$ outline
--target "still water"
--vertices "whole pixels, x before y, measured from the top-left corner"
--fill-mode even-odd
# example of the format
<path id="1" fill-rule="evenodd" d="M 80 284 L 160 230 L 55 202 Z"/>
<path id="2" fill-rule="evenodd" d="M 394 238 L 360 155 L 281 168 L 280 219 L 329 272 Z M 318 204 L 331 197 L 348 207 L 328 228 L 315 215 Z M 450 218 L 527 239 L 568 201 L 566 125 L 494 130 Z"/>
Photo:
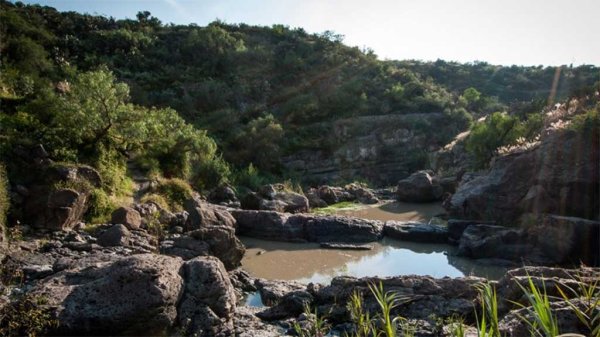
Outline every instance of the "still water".
<path id="1" fill-rule="evenodd" d="M 479 276 L 498 280 L 507 270 L 502 267 L 479 263 L 474 260 L 453 256 L 457 247 L 445 244 L 426 244 L 401 241 L 385 238 L 379 242 L 371 243 L 374 249 L 367 251 L 354 251 L 321 249 L 317 243 L 296 243 L 274 242 L 241 237 L 241 239 L 248 249 L 242 261 L 243 267 L 255 277 L 271 279 L 294 280 L 306 283 L 312 282 L 327 283 L 335 276 L 344 275 L 359 277 L 371 276 L 428 275 L 435 277 L 458 277 L 468 275 Z M 368 219 L 428 222 L 444 211 L 439 203 L 417 204 L 393 202 L 371 206 L 366 206 L 350 210 L 340 210 L 337 214 Z"/>

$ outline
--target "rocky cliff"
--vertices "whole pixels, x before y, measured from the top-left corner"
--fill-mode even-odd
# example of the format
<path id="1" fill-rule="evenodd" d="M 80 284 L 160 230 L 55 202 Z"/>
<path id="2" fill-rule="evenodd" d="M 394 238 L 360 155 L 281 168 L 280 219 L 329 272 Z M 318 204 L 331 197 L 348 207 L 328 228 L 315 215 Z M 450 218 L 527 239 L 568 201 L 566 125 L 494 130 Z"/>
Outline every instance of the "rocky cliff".
<path id="1" fill-rule="evenodd" d="M 338 120 L 324 127 L 330 131 L 326 137 L 327 151 L 324 146 L 314 150 L 304 149 L 293 154 L 282 158 L 282 163 L 285 168 L 311 182 L 331 182 L 364 179 L 378 185 L 390 186 L 417 170 L 428 168 L 428 153 L 437 150 L 454 135 L 451 125 L 445 122 L 448 117 L 441 113 L 396 114 L 367 116 L 356 117 Z"/>

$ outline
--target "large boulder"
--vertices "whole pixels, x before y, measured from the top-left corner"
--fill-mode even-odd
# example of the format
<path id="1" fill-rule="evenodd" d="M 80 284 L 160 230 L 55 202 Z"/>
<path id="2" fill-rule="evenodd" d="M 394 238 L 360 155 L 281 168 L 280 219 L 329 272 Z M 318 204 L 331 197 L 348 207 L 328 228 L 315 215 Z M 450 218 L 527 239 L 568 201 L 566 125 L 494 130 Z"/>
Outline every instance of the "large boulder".
<path id="1" fill-rule="evenodd" d="M 106 263 L 81 269 L 63 271 L 45 279 L 34 288 L 32 293 L 46 297 L 49 308 L 57 318 L 58 324 L 54 333 L 61 335 L 162 335 L 177 322 L 177 306 L 183 287 L 183 280 L 180 275 L 181 259 L 152 254 L 142 254 L 119 260 L 113 263 Z"/>
<path id="2" fill-rule="evenodd" d="M 540 214 L 547 213 L 591 219 L 597 219 L 600 215 L 600 181 L 599 148 L 600 140 L 597 132 L 588 135 L 567 129 L 563 129 L 547 133 L 538 145 L 528 150 L 507 154 L 496 158 L 487 172 L 468 181 L 463 181 L 446 206 L 451 216 L 466 219 L 496 221 L 501 224 L 514 224 L 519 223 L 521 216 L 526 213 Z"/>
<path id="3" fill-rule="evenodd" d="M 241 265 L 241 261 L 245 252 L 245 247 L 235 235 L 235 230 L 233 227 L 223 226 L 204 226 L 199 229 L 187 233 L 194 238 L 205 242 L 209 245 L 210 254 L 218 257 L 229 271 Z"/>
<path id="4" fill-rule="evenodd" d="M 383 224 L 381 221 L 337 216 L 314 216 L 312 217 L 303 217 L 305 237 L 307 241 L 314 242 L 371 242 L 381 239 L 383 231 Z M 295 220 L 294 218 L 289 220 Z"/>
<path id="5" fill-rule="evenodd" d="M 142 221 L 142 217 L 138 211 L 130 207 L 121 207 L 112 212 L 111 217 L 111 223 L 116 224 L 121 224 L 130 229 L 137 229 L 141 227 Z"/>
<path id="6" fill-rule="evenodd" d="M 187 231 L 192 230 L 199 229 L 203 227 L 214 226 L 223 226 L 233 228 L 236 226 L 236 221 L 228 211 L 223 207 L 210 204 L 197 198 L 187 199 L 185 203 L 185 210 L 189 213 L 185 225 Z"/>
<path id="7" fill-rule="evenodd" d="M 99 235 L 97 241 L 100 245 L 105 247 L 116 246 L 128 246 L 130 241 L 131 234 L 127 227 L 122 224 L 116 224 L 109 228 Z"/>
<path id="8" fill-rule="evenodd" d="M 408 202 L 429 202 L 441 200 L 444 191 L 438 180 L 431 171 L 419 171 L 410 175 L 409 177 L 402 180 L 398 183 L 397 190 L 397 197 L 399 201 Z"/>
<path id="9" fill-rule="evenodd" d="M 217 258 L 210 257 L 199 257 L 186 262 L 182 270 L 185 280 L 184 292 L 179 305 L 179 329 L 185 336 L 233 336 L 233 316 L 236 309 L 236 294 L 223 265 Z"/>
<path id="10" fill-rule="evenodd" d="M 233 188 L 227 185 L 221 185 L 210 192 L 208 198 L 211 203 L 219 204 L 221 205 L 235 207 L 239 207 L 240 203 Z"/>
<path id="11" fill-rule="evenodd" d="M 237 234 L 252 237 L 269 240 L 280 241 L 304 241 L 304 229 L 301 221 L 289 221 L 292 216 L 291 214 L 272 211 L 240 210 L 232 210 L 231 213 L 237 222 Z M 297 219 L 297 217 L 292 218 Z"/>

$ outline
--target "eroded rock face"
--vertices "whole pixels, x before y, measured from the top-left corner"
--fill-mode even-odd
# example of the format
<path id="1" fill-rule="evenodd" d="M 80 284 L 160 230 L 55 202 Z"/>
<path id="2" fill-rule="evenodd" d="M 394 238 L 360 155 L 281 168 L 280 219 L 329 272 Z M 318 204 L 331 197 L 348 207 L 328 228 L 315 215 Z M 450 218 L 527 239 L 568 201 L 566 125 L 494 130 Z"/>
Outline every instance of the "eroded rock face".
<path id="1" fill-rule="evenodd" d="M 478 220 L 490 220 L 509 225 L 518 224 L 521 216 L 525 213 L 547 213 L 591 219 L 598 219 L 600 212 L 600 199 L 599 148 L 600 140 L 597 133 L 588 136 L 569 130 L 559 130 L 545 136 L 539 146 L 527 151 L 498 157 L 493 163 L 487 173 L 461 183 L 456 192 L 446 206 L 451 215 L 458 218 Z"/>
<path id="2" fill-rule="evenodd" d="M 534 245 L 528 241 L 528 237 L 524 230 L 499 226 L 478 224 L 469 226 L 465 229 L 460 239 L 458 255 L 474 258 L 498 258 L 517 261 L 534 259 L 537 263 L 544 259 L 537 254 Z"/>
<path id="3" fill-rule="evenodd" d="M 163 333 L 177 321 L 177 306 L 183 286 L 183 280 L 179 272 L 182 263 L 181 259 L 151 254 L 141 254 L 110 263 L 106 263 L 95 267 L 62 271 L 42 281 L 32 292 L 46 297 L 59 322 L 56 333 L 70 335 L 100 335 L 104 334 L 113 335 L 133 334 L 142 335 L 157 335 Z"/>
<path id="4" fill-rule="evenodd" d="M 438 180 L 431 171 L 419 171 L 412 174 L 407 178 L 400 181 L 397 187 L 397 197 L 399 201 L 408 202 L 429 202 L 441 200 L 444 191 Z"/>

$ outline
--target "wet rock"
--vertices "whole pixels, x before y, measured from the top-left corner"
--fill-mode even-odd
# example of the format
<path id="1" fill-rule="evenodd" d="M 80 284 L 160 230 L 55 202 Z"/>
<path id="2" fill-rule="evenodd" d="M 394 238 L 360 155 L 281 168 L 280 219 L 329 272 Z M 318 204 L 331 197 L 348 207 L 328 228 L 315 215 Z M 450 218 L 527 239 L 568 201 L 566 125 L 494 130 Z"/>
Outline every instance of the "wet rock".
<path id="1" fill-rule="evenodd" d="M 116 246 L 129 246 L 131 234 L 129 230 L 124 225 L 120 224 L 116 224 L 111 227 L 102 233 L 98 238 L 98 244 L 105 247 Z"/>
<path id="2" fill-rule="evenodd" d="M 448 242 L 448 228 L 444 226 L 421 223 L 413 222 L 408 222 L 386 221 L 384 228 L 384 235 L 395 239 L 414 242 L 435 243 L 444 243 Z"/>
<path id="3" fill-rule="evenodd" d="M 81 335 L 98 334 L 119 335 L 127 334 L 140 335 L 156 335 L 164 333 L 176 323 L 178 301 L 183 285 L 183 281 L 179 273 L 181 259 L 151 254 L 127 257 L 112 263 L 106 263 L 88 268 L 62 271 L 41 281 L 31 292 L 47 298 L 49 308 L 57 318 L 58 326 L 53 333 L 64 335 Z"/>
<path id="4" fill-rule="evenodd" d="M 373 248 L 374 247 L 370 245 L 360 244 L 338 243 L 336 242 L 323 242 L 319 244 L 321 248 L 331 249 L 346 250 L 372 250 Z"/>
<path id="5" fill-rule="evenodd" d="M 121 207 L 112 212 L 111 217 L 111 223 L 116 224 L 121 224 L 125 226 L 129 229 L 139 229 L 142 223 L 142 218 L 139 212 L 132 208 L 128 207 Z"/>
<path id="6" fill-rule="evenodd" d="M 431 171 L 419 171 L 412 174 L 407 178 L 400 181 L 397 187 L 397 197 L 399 201 L 408 202 L 429 202 L 441 200 L 443 193 L 443 189 L 438 180 Z"/>

